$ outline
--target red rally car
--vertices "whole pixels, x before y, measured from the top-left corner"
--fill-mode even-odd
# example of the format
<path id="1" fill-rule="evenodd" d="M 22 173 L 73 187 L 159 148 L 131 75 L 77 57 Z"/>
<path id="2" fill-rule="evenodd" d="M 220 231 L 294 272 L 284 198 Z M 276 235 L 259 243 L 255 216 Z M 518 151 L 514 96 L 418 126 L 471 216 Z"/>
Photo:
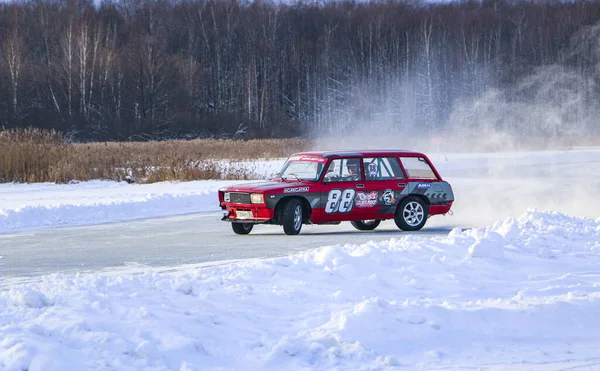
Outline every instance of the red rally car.
<path id="1" fill-rule="evenodd" d="M 350 221 L 357 230 L 373 230 L 384 220 L 392 218 L 400 229 L 406 231 L 416 231 L 421 229 L 429 216 L 449 213 L 454 197 L 450 184 L 444 181 L 426 155 L 412 151 L 395 151 L 370 150 L 358 151 L 301 152 L 290 156 L 274 179 L 262 182 L 242 184 L 220 189 L 218 193 L 219 202 L 224 214 L 223 220 L 231 223 L 233 231 L 238 234 L 249 234 L 255 224 L 280 224 L 287 235 L 295 235 L 300 232 L 303 224 L 338 224 L 343 221 Z"/>

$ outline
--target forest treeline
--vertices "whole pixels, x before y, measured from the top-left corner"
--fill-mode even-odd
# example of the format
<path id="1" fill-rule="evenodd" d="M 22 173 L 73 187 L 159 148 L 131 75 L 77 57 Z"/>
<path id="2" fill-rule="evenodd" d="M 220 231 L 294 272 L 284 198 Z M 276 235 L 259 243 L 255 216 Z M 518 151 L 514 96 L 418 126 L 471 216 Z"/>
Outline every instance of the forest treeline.
<path id="1" fill-rule="evenodd" d="M 356 122 L 384 132 L 398 129 L 434 132 L 444 127 L 455 112 L 456 103 L 483 97 L 492 89 L 503 89 L 506 99 L 533 99 L 540 90 L 524 89 L 519 82 L 547 66 L 558 66 L 559 70 L 586 76 L 577 84 L 579 108 L 568 111 L 574 120 L 581 119 L 582 105 L 599 101 L 598 35 L 594 28 L 600 17 L 600 1 L 474 1 L 441 3 L 394 1 L 276 2 L 232 0 L 132 0 L 112 1 L 36 0 L 0 4 L 0 128 L 32 127 L 64 131 L 76 140 L 136 140 L 195 137 L 286 137 L 325 133 L 333 136 L 356 128 Z"/>

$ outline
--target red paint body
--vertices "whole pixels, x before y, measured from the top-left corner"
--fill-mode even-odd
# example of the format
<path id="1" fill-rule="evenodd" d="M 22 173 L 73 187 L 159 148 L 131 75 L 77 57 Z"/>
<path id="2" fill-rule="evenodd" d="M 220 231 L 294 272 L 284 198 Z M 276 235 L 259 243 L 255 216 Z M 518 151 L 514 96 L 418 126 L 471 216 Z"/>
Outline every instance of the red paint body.
<path id="1" fill-rule="evenodd" d="M 247 223 L 265 223 L 280 224 L 276 214 L 276 208 L 291 197 L 301 199 L 308 207 L 304 222 L 314 224 L 376 219 L 381 220 L 394 218 L 396 208 L 406 196 L 420 197 L 428 204 L 428 215 L 446 214 L 450 211 L 454 198 L 450 185 L 444 181 L 427 156 L 417 151 L 384 151 L 303 152 L 294 155 L 287 161 L 317 162 L 324 170 L 335 160 L 354 158 L 360 158 L 360 179 L 347 181 L 325 182 L 326 170 L 321 171 L 316 180 L 278 179 L 256 183 L 236 185 L 219 190 L 219 203 L 225 214 L 223 220 Z M 403 173 L 392 179 L 368 180 L 365 167 L 371 165 L 365 163 L 365 158 L 397 158 Z M 418 160 L 418 165 L 431 169 L 428 177 L 419 178 L 408 173 L 403 163 L 409 163 L 411 159 Z M 248 198 L 250 194 L 262 194 L 264 199 L 263 203 L 251 203 Z M 335 197 L 345 197 L 346 201 L 345 208 L 335 203 Z M 230 198 L 229 202 L 225 200 L 226 192 Z M 390 197 L 381 198 L 387 193 Z M 336 212 L 332 205 L 339 208 Z"/>

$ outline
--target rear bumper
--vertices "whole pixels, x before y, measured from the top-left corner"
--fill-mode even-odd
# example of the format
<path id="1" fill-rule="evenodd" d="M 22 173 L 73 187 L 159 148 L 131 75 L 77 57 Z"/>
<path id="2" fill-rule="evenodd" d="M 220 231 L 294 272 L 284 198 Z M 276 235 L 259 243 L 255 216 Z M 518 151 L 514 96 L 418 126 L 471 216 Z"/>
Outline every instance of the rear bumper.
<path id="1" fill-rule="evenodd" d="M 221 206 L 223 213 L 222 221 L 252 223 L 264 223 L 272 219 L 274 215 L 274 210 L 268 208 L 264 205 L 250 204 L 234 204 L 222 202 Z M 248 211 L 252 213 L 252 217 L 247 217 L 249 216 L 239 217 L 239 212 L 243 212 L 247 215 Z"/>
<path id="2" fill-rule="evenodd" d="M 445 214 L 449 212 L 452 206 L 453 201 L 451 201 L 441 205 L 433 205 L 429 206 L 429 209 L 428 214 L 431 215 L 438 215 Z"/>

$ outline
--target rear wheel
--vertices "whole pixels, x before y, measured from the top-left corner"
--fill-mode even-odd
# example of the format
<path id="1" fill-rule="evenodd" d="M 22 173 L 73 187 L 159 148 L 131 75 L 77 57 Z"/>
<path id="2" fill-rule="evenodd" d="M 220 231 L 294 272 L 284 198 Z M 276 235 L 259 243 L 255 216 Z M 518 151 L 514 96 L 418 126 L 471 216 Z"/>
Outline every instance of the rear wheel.
<path id="1" fill-rule="evenodd" d="M 244 235 L 249 234 L 253 228 L 254 224 L 252 223 L 241 223 L 233 222 L 231 223 L 233 231 L 237 234 L 242 235 Z"/>
<path id="2" fill-rule="evenodd" d="M 406 231 L 416 231 L 421 229 L 426 223 L 428 212 L 428 206 L 421 198 L 410 196 L 402 200 L 395 213 L 394 220 L 399 229 Z"/>
<path id="3" fill-rule="evenodd" d="M 351 221 L 351 224 L 358 230 L 373 230 L 379 225 L 381 221 L 379 220 L 362 220 L 358 221 Z"/>
<path id="4" fill-rule="evenodd" d="M 283 227 L 285 234 L 290 235 L 296 235 L 300 233 L 302 227 L 303 217 L 303 211 L 301 202 L 297 199 L 290 199 L 283 207 L 280 221 L 282 222 Z"/>

